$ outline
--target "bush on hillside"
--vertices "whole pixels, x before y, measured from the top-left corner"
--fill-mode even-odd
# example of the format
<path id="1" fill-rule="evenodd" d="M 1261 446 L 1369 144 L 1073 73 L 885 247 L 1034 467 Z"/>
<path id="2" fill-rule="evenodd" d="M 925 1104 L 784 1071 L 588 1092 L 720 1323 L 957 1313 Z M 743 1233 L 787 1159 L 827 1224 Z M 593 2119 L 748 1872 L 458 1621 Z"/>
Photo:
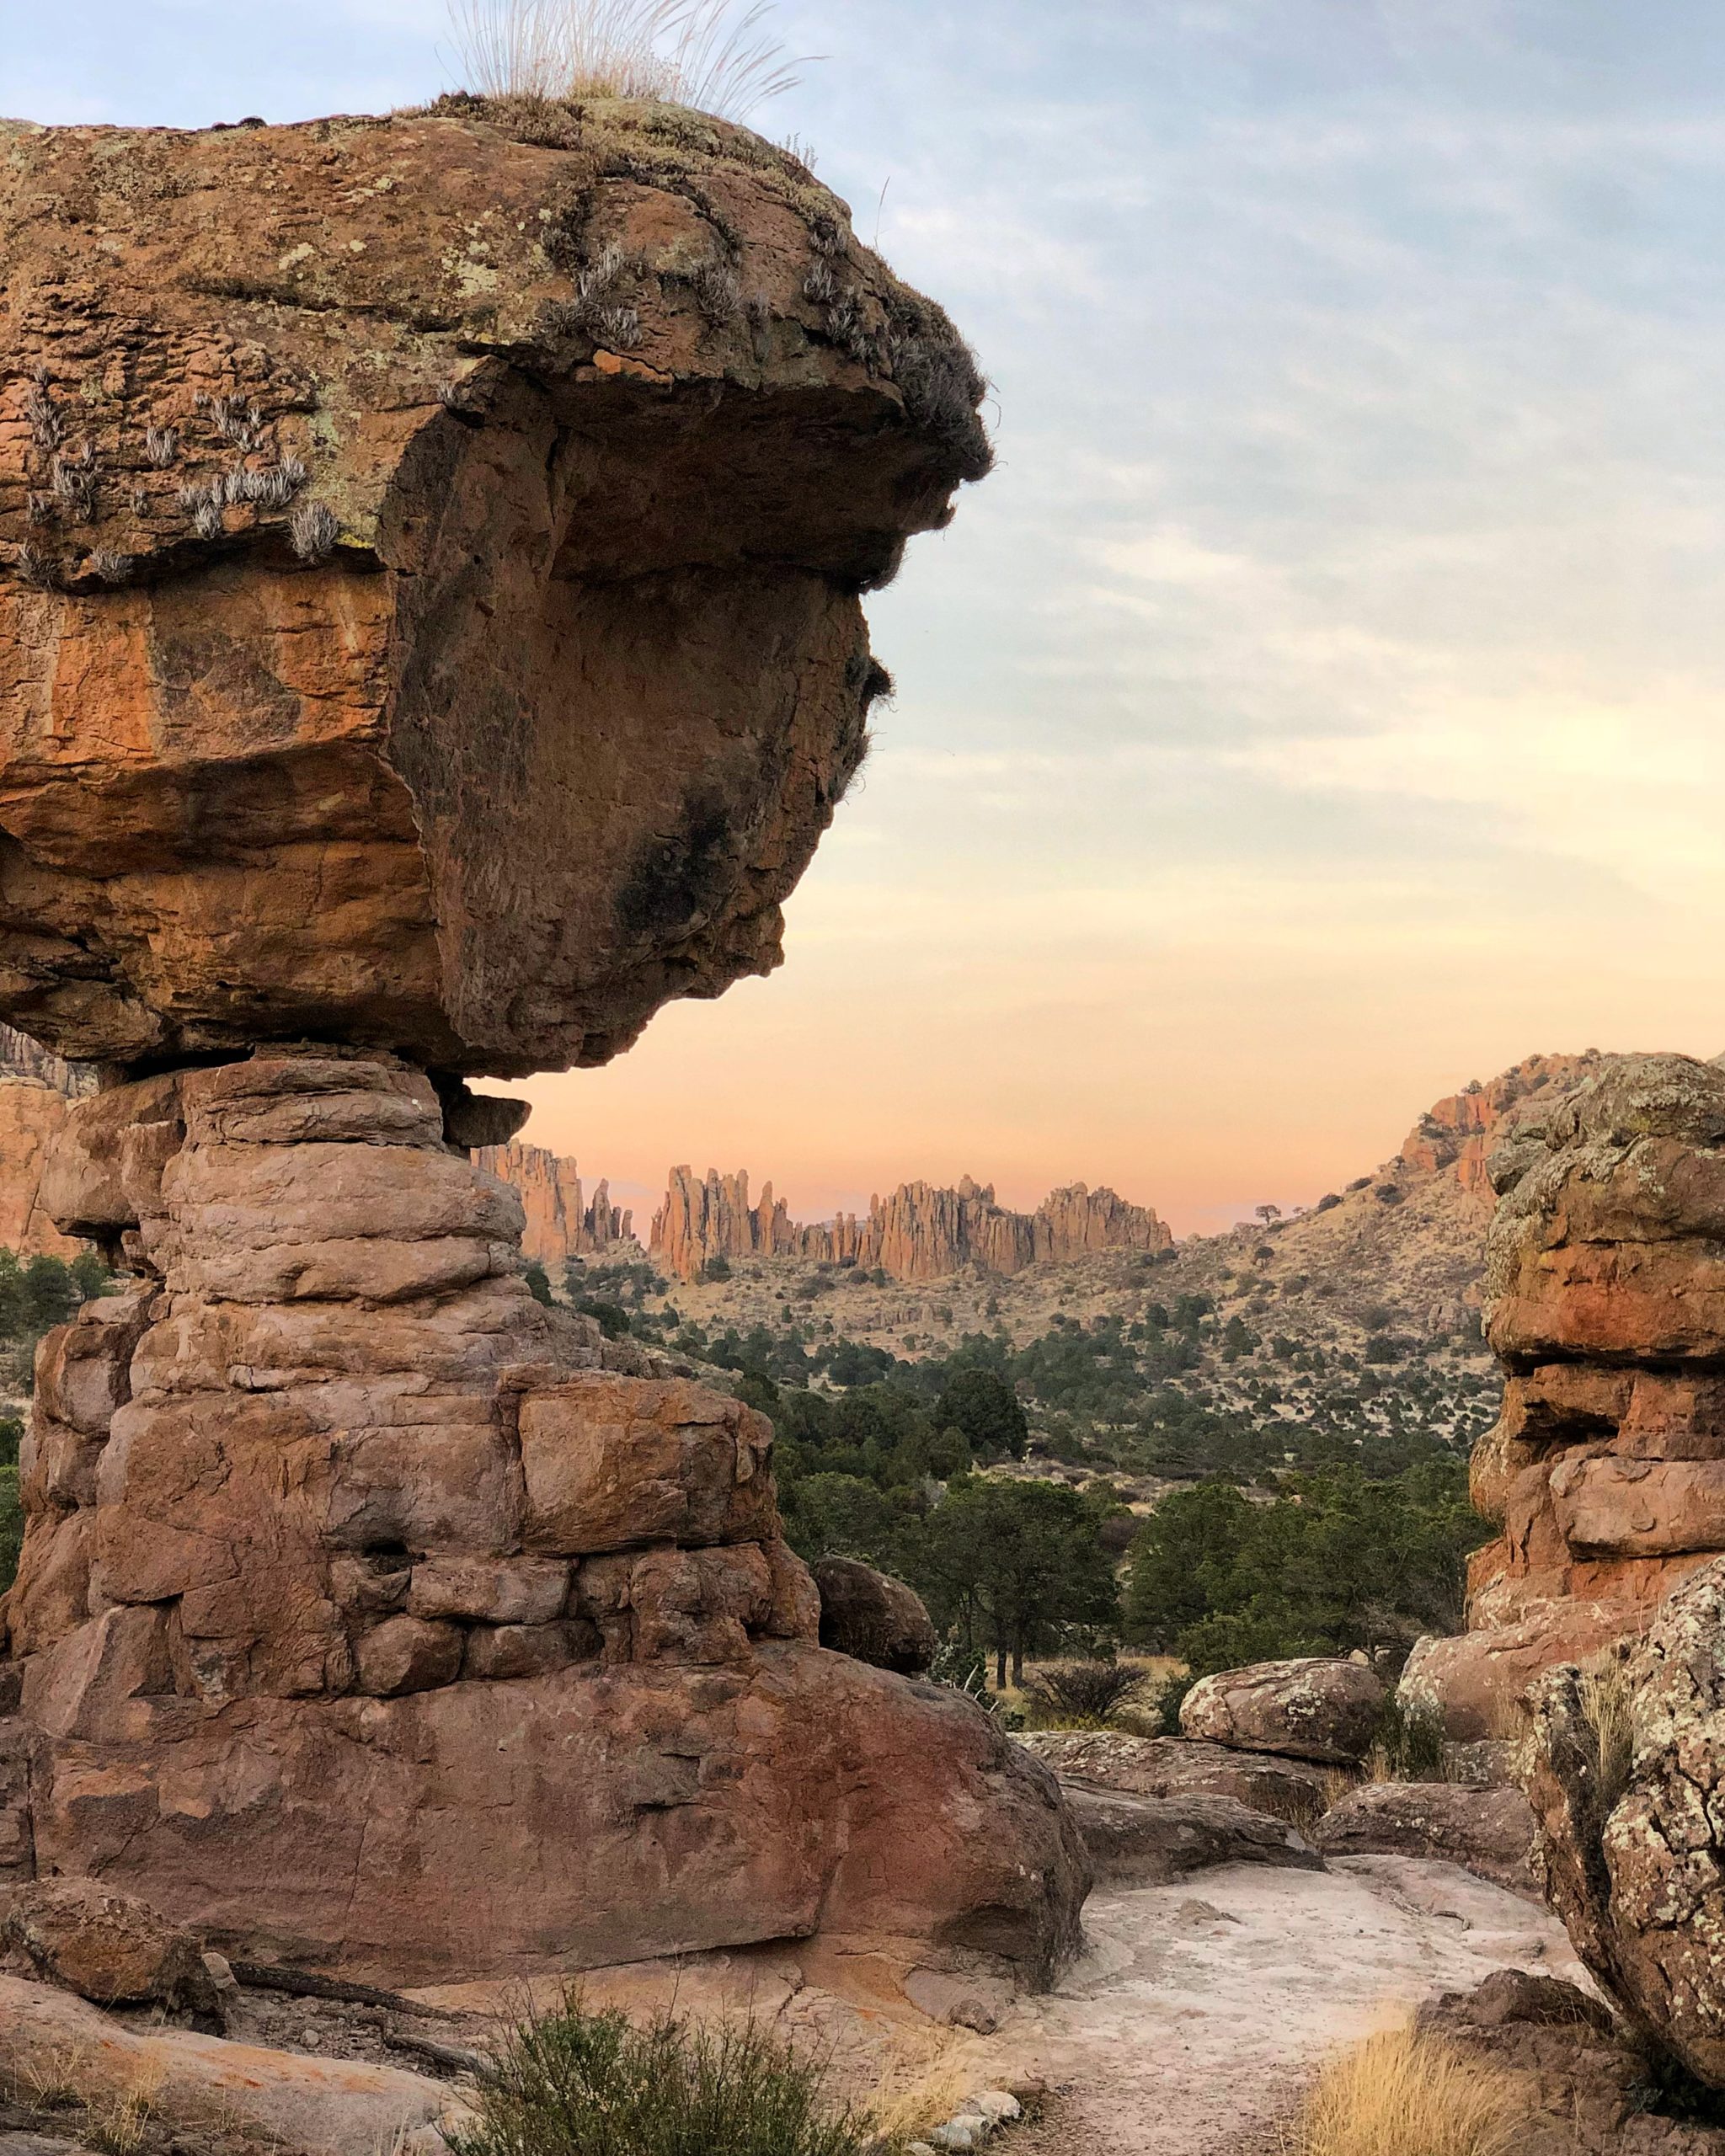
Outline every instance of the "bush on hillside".
<path id="1" fill-rule="evenodd" d="M 667 2015 L 638 2027 L 617 2011 L 589 2014 L 572 1993 L 557 2013 L 523 2019 L 508 2035 L 496 2063 L 482 2074 L 475 2100 L 478 2124 L 448 2135 L 455 2156 L 861 2156 L 878 2145 L 868 2117 L 825 2101 L 820 2070 L 798 2062 L 787 2045 L 754 2025 L 705 2029 Z"/>
<path id="2" fill-rule="evenodd" d="M 1033 1704 L 1036 1723 L 1044 1727 L 1106 1728 L 1115 1725 L 1121 1712 L 1141 1702 L 1147 1685 L 1143 1670 L 1111 1661 L 1092 1660 L 1050 1664 L 1026 1676 L 1024 1689 Z"/>

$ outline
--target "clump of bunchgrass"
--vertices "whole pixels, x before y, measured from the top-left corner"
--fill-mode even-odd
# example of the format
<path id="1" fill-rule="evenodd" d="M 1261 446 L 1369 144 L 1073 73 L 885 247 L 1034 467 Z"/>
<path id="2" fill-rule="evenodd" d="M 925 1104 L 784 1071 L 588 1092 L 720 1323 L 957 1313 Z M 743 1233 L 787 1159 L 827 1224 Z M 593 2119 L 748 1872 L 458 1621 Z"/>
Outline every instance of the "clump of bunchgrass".
<path id="1" fill-rule="evenodd" d="M 1440 1715 L 1433 1708 L 1404 1702 L 1397 1692 L 1387 1694 L 1380 1718 L 1376 1736 L 1366 1761 L 1368 1780 L 1375 1782 L 1427 1782 L 1445 1779 L 1445 1730 Z"/>
<path id="2" fill-rule="evenodd" d="M 765 25 L 771 0 L 738 8 L 734 0 L 450 0 L 450 15 L 466 88 L 484 97 L 563 100 L 595 95 L 675 103 L 733 120 L 793 87 L 799 77 Z"/>
<path id="3" fill-rule="evenodd" d="M 865 2156 L 881 2147 L 880 2130 L 868 2116 L 826 2100 L 820 2068 L 799 2061 L 783 2041 L 753 2022 L 702 2026 L 667 2014 L 639 2025 L 618 2011 L 588 2012 L 577 1992 L 569 1992 L 557 2012 L 524 2015 L 505 2036 L 494 2063 L 487 2066 L 473 2097 L 476 2125 L 446 2132 L 455 2156 L 692 2156 L 695 2151 L 724 2152 L 724 2156 Z"/>
<path id="4" fill-rule="evenodd" d="M 1330 2063 L 1284 2137 L 1284 2156 L 1506 2156 L 1527 2115 L 1523 2092 L 1508 2075 L 1446 2040 L 1405 2027 L 1380 2033 Z"/>

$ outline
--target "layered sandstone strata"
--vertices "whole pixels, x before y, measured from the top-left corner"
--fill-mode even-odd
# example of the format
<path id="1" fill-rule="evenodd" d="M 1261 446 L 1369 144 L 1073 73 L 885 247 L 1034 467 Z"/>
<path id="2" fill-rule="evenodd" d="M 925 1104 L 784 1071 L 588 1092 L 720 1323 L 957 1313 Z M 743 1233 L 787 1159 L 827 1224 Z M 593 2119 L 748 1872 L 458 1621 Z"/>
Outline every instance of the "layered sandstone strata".
<path id="1" fill-rule="evenodd" d="M 954 1190 L 917 1182 L 901 1185 L 884 1201 L 875 1195 L 864 1220 L 850 1214 L 811 1226 L 795 1223 L 768 1182 L 757 1204 L 750 1205 L 747 1171 L 724 1177 L 713 1171 L 701 1182 L 685 1166 L 672 1169 L 667 1196 L 653 1222 L 649 1248 L 670 1272 L 692 1280 L 713 1257 L 784 1257 L 879 1268 L 898 1280 L 947 1278 L 968 1267 L 1001 1275 L 1012 1275 L 1037 1262 L 1063 1262 L 1095 1251 L 1120 1250 L 1153 1253 L 1172 1247 L 1172 1232 L 1150 1209 L 1129 1203 L 1106 1187 L 1092 1191 L 1081 1182 L 1055 1192 L 1031 1214 L 999 1206 L 993 1186 L 980 1186 L 967 1176 Z"/>
<path id="2" fill-rule="evenodd" d="M 608 1182 L 601 1179 L 589 1203 L 575 1161 L 541 1147 L 513 1142 L 483 1149 L 475 1155 L 477 1165 L 510 1185 L 522 1202 L 525 1220 L 521 1246 L 525 1257 L 549 1267 L 555 1277 L 573 1257 L 604 1254 L 621 1243 L 633 1243 L 633 1214 L 611 1203 Z"/>
<path id="3" fill-rule="evenodd" d="M 1489 1235 L 1486 1285 L 1487 1335 L 1507 1373 L 1503 1415 L 1473 1458 L 1474 1502 L 1500 1532 L 1473 1560 L 1467 1636 L 1418 1648 L 1404 1683 L 1409 1695 L 1442 1705 L 1455 1737 L 1508 1733 L 1527 1684 L 1552 1664 L 1585 1661 L 1618 1639 L 1642 1632 L 1671 1588 L 1725 1546 L 1725 1071 L 1682 1056 L 1615 1058 L 1539 1123 L 1523 1119 L 1491 1165 L 1502 1199 Z"/>
<path id="4" fill-rule="evenodd" d="M 533 1299 L 519 1276 L 519 1201 L 445 1143 L 444 1108 L 427 1080 L 393 1059 L 305 1049 L 140 1082 L 74 1109 L 59 1168 L 67 1219 L 117 1229 L 140 1277 L 44 1341 L 22 1477 L 29 1531 L 4 1617 L 21 1675 L 35 1865 L 44 1873 L 88 1874 L 247 1948 L 393 1979 L 599 1963 L 808 1934 L 959 1969 L 980 1955 L 1041 1982 L 1075 1945 L 1084 1861 L 1051 1780 L 958 1694 L 916 1686 L 819 1647 L 820 1597 L 778 1532 L 767 1422 L 736 1401 L 660 1374 L 640 1350 Z"/>
<path id="5" fill-rule="evenodd" d="M 421 114 L 203 132 L 0 125 L 0 1011 L 66 1056 L 149 1065 L 303 1036 L 394 1048 L 425 1068 L 507 1075 L 605 1060 L 670 997 L 708 995 L 780 962 L 781 909 L 863 755 L 868 711 L 888 678 L 872 659 L 858 595 L 892 574 L 907 536 L 945 522 L 955 486 L 987 469 L 980 375 L 949 323 L 853 239 L 845 209 L 795 158 L 743 131 L 665 106 L 526 107 L 454 99 Z"/>

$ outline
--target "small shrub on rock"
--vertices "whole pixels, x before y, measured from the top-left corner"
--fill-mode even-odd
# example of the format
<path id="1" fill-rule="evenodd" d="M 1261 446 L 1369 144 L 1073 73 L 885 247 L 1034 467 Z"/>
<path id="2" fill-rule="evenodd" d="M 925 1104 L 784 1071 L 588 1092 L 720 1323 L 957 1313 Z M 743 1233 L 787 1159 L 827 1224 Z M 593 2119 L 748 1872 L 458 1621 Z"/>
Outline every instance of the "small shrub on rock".
<path id="1" fill-rule="evenodd" d="M 558 2012 L 519 2021 L 480 2083 L 475 2100 L 478 2125 L 448 2136 L 455 2156 L 862 2156 L 879 2145 L 868 2117 L 825 2100 L 820 2069 L 799 2063 L 787 2045 L 753 2025 L 708 2029 L 666 2015 L 638 2027 L 620 2012 L 588 2013 L 572 1993 Z"/>

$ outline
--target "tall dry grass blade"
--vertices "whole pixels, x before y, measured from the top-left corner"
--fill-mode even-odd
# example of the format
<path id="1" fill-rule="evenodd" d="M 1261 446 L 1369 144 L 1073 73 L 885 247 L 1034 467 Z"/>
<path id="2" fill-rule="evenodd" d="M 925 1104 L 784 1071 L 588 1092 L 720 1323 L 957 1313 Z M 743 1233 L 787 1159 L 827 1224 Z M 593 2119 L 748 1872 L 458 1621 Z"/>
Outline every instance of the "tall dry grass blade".
<path id="1" fill-rule="evenodd" d="M 1626 1662 L 1615 1658 L 1583 1673 L 1578 1688 L 1580 1711 L 1596 1746 L 1594 1801 L 1600 1829 L 1629 1785 L 1632 1764 L 1632 1720 L 1633 1691 Z"/>
<path id="2" fill-rule="evenodd" d="M 1510 2077 L 1450 2042 L 1403 2027 L 1376 2035 L 1328 2065 L 1284 2142 L 1286 2156 L 1508 2156 L 1526 2111 L 1524 2092 Z"/>
<path id="3" fill-rule="evenodd" d="M 449 0 L 449 15 L 465 87 L 483 96 L 556 99 L 600 95 L 676 102 L 734 120 L 794 85 L 797 68 L 765 26 L 772 0 L 756 0 L 737 14 L 738 0 Z"/>

